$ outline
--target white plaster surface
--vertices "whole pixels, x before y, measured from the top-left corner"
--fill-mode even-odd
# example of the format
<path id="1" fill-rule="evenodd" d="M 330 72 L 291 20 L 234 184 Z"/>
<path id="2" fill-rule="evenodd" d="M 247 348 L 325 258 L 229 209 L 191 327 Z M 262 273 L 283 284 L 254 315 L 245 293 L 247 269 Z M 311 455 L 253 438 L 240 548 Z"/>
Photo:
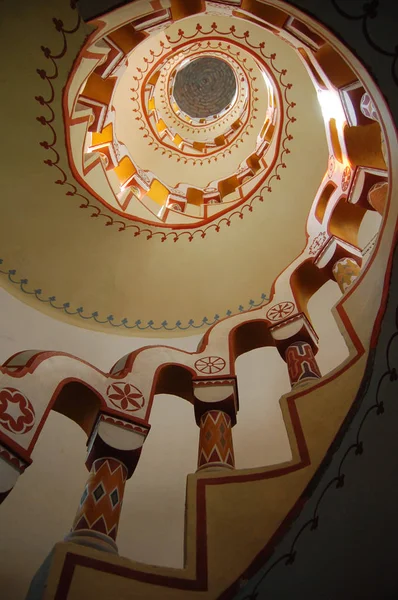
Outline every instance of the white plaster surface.
<path id="1" fill-rule="evenodd" d="M 20 600 L 24 598 L 31 579 L 54 544 L 68 534 L 87 476 L 85 465 L 86 436 L 75 423 L 56 413 L 51 413 L 33 453 L 33 464 L 19 480 L 14 490 L 0 508 L 0 579 L 6 599 Z M 147 563 L 178 567 L 183 566 L 183 537 L 186 475 L 196 469 L 198 432 L 191 405 L 181 398 L 163 394 L 155 397 L 151 419 L 152 429 L 144 447 L 141 459 L 133 478 L 127 482 L 118 538 L 120 555 Z M 260 348 L 239 357 L 236 364 L 240 402 L 238 423 L 234 430 L 234 442 L 237 468 L 246 468 L 281 462 L 289 459 L 291 454 L 279 405 L 279 397 L 290 389 L 286 366 L 274 348 Z M 148 339 L 130 338 L 82 329 L 53 319 L 20 302 L 0 289 L 0 361 L 4 362 L 14 352 L 31 348 L 59 350 L 74 354 L 107 371 L 124 354 L 148 343 Z M 330 311 L 340 294 L 337 284 L 329 282 L 309 302 L 309 310 L 314 326 L 320 337 L 319 366 L 324 374 L 339 364 L 349 354 Z M 193 336 L 166 341 L 168 345 L 191 351 L 195 350 L 200 337 Z M 164 343 L 163 339 L 150 341 L 154 344 Z"/>

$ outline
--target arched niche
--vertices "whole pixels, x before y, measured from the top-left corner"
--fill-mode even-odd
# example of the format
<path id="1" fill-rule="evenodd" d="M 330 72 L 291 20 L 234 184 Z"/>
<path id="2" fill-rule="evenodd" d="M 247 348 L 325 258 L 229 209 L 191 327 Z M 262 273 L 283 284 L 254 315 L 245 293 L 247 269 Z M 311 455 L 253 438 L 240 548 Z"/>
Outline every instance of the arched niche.
<path id="1" fill-rule="evenodd" d="M 315 265 L 311 259 L 308 259 L 298 266 L 296 270 L 292 274 L 290 280 L 290 284 L 299 310 L 305 314 L 310 321 L 310 319 L 307 308 L 308 302 L 313 295 L 329 280 L 329 276 Z"/>
<path id="2" fill-rule="evenodd" d="M 171 0 L 171 11 L 173 20 L 176 21 L 201 12 L 205 9 L 205 3 L 201 0 L 191 0 L 187 3 L 186 0 Z"/>
<path id="3" fill-rule="evenodd" d="M 316 206 L 315 213 L 316 218 L 321 224 L 323 221 L 324 215 L 329 201 L 333 193 L 337 186 L 332 182 L 328 182 L 322 191 Z"/>
<path id="4" fill-rule="evenodd" d="M 337 203 L 333 211 L 328 224 L 329 233 L 355 246 L 358 246 L 358 231 L 367 209 L 357 204 L 352 204 L 348 202 L 346 197 L 342 196 Z"/>
<path id="5" fill-rule="evenodd" d="M 357 80 L 357 77 L 345 60 L 342 57 L 332 46 L 327 43 L 324 43 L 315 54 L 315 58 L 322 69 L 333 85 L 338 88 L 341 88 Z"/>
<path id="6" fill-rule="evenodd" d="M 316 84 L 322 89 L 326 91 L 327 87 L 320 74 L 315 67 L 310 58 L 307 52 L 304 48 L 300 47 L 299 46 L 298 51 L 303 60 L 310 72 Z"/>
<path id="7" fill-rule="evenodd" d="M 183 398 L 193 404 L 193 395 L 192 380 L 194 372 L 184 366 L 176 364 L 167 364 L 162 366 L 156 371 L 151 395 L 160 394 L 170 394 Z"/>
<path id="8" fill-rule="evenodd" d="M 258 0 L 242 0 L 241 5 L 242 10 L 248 12 L 257 17 L 263 20 L 268 24 L 280 28 L 284 26 L 288 19 L 288 14 L 284 11 L 276 7 L 264 4 L 264 3 Z"/>
<path id="9" fill-rule="evenodd" d="M 385 170 L 387 169 L 384 157 L 383 158 L 381 143 L 381 129 L 379 123 L 374 121 L 369 124 L 354 126 L 346 126 L 344 129 L 344 138 L 349 160 L 354 166 L 362 166 Z"/>
<path id="10" fill-rule="evenodd" d="M 341 146 L 339 139 L 338 131 L 336 121 L 333 117 L 329 122 L 329 127 L 330 137 L 333 149 L 334 156 L 338 162 L 343 163 L 343 154 Z"/>
<path id="11" fill-rule="evenodd" d="M 241 324 L 232 329 L 229 335 L 229 341 L 231 357 L 231 361 L 234 362 L 240 356 L 245 353 L 258 348 L 271 346 L 275 346 L 274 340 L 268 328 L 268 322 L 260 319 Z"/>
<path id="12" fill-rule="evenodd" d="M 90 435 L 96 419 L 101 408 L 102 400 L 96 392 L 85 383 L 77 381 L 68 381 L 61 385 L 55 398 L 53 399 L 52 410 L 64 415 L 74 421 L 84 430 L 87 435 Z"/>

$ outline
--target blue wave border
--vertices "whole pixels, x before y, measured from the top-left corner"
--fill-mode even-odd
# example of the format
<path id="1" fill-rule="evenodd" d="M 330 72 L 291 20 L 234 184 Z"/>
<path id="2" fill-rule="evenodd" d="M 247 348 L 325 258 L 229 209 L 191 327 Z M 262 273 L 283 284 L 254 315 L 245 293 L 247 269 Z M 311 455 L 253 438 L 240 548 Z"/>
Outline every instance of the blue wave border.
<path id="1" fill-rule="evenodd" d="M 15 269 L 4 270 L 0 268 L 0 274 L 6 276 L 11 283 L 16 286 L 25 294 L 34 296 L 41 302 L 49 305 L 55 309 L 60 310 L 68 315 L 73 316 L 77 315 L 84 320 L 93 320 L 97 323 L 103 325 L 108 324 L 115 328 L 124 328 L 128 330 L 136 329 L 142 331 L 148 330 L 159 331 L 163 330 L 168 331 L 199 329 L 205 327 L 209 327 L 213 325 L 223 318 L 248 311 L 255 308 L 258 308 L 270 300 L 265 293 L 261 294 L 259 303 L 252 299 L 247 302 L 248 308 L 240 304 L 235 312 L 228 309 L 223 317 L 216 313 L 212 320 L 205 316 L 200 323 L 195 323 L 195 319 L 190 319 L 185 326 L 179 319 L 172 327 L 165 319 L 159 326 L 153 320 L 149 320 L 145 325 L 139 318 L 133 324 L 129 324 L 128 319 L 124 318 L 118 322 L 112 313 L 105 318 L 101 318 L 97 310 L 90 314 L 86 314 L 82 305 L 73 309 L 70 302 L 65 302 L 58 305 L 56 296 L 43 297 L 43 293 L 41 288 L 37 288 L 32 290 L 27 289 L 29 281 L 27 278 L 18 279 L 17 270 Z M 3 265 L 4 260 L 0 258 L 0 265 Z"/>

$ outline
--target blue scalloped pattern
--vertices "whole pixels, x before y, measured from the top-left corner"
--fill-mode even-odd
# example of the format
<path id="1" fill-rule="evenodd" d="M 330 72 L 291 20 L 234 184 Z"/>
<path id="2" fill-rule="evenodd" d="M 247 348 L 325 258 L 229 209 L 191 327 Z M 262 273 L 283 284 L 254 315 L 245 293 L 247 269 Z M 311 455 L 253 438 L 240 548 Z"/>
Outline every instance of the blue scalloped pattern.
<path id="1" fill-rule="evenodd" d="M 228 309 L 223 317 L 218 314 L 214 315 L 213 320 L 207 317 L 203 317 L 202 321 L 197 323 L 191 318 L 185 326 L 179 319 L 174 325 L 169 325 L 168 321 L 164 321 L 158 325 L 152 320 L 145 323 L 138 319 L 133 324 L 129 324 L 128 319 L 124 318 L 118 322 L 112 314 L 104 318 L 100 317 L 99 313 L 95 311 L 90 314 L 86 314 L 83 307 L 72 308 L 69 302 L 58 304 L 55 296 L 43 297 L 42 289 L 37 289 L 31 290 L 27 289 L 28 279 L 24 278 L 20 279 L 16 278 L 17 272 L 14 268 L 7 271 L 0 268 L 0 274 L 5 275 L 12 284 L 19 287 L 22 292 L 26 294 L 35 296 L 40 302 L 48 304 L 55 309 L 62 311 L 69 315 L 77 315 L 84 320 L 93 320 L 98 323 L 104 325 L 108 324 L 115 328 L 124 328 L 130 330 L 136 329 L 141 331 L 148 330 L 159 331 L 164 330 L 169 331 L 194 329 L 198 329 L 211 326 L 223 318 L 227 317 L 259 307 L 268 302 L 269 299 L 265 293 L 261 294 L 259 303 L 252 299 L 249 299 L 247 309 L 241 304 L 235 312 Z M 0 265 L 4 263 L 3 259 L 0 259 Z"/>

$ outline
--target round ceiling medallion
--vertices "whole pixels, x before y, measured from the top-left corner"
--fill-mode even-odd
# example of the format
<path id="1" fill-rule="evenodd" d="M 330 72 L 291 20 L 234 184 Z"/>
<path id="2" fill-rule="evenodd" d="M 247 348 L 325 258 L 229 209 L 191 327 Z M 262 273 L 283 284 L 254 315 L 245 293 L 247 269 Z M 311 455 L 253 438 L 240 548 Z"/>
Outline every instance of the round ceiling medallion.
<path id="1" fill-rule="evenodd" d="M 173 96 L 180 109 L 193 118 L 205 118 L 219 114 L 232 102 L 237 90 L 236 79 L 232 68 L 223 60 L 213 57 L 201 57 L 190 62 L 178 71 L 173 90 Z"/>

